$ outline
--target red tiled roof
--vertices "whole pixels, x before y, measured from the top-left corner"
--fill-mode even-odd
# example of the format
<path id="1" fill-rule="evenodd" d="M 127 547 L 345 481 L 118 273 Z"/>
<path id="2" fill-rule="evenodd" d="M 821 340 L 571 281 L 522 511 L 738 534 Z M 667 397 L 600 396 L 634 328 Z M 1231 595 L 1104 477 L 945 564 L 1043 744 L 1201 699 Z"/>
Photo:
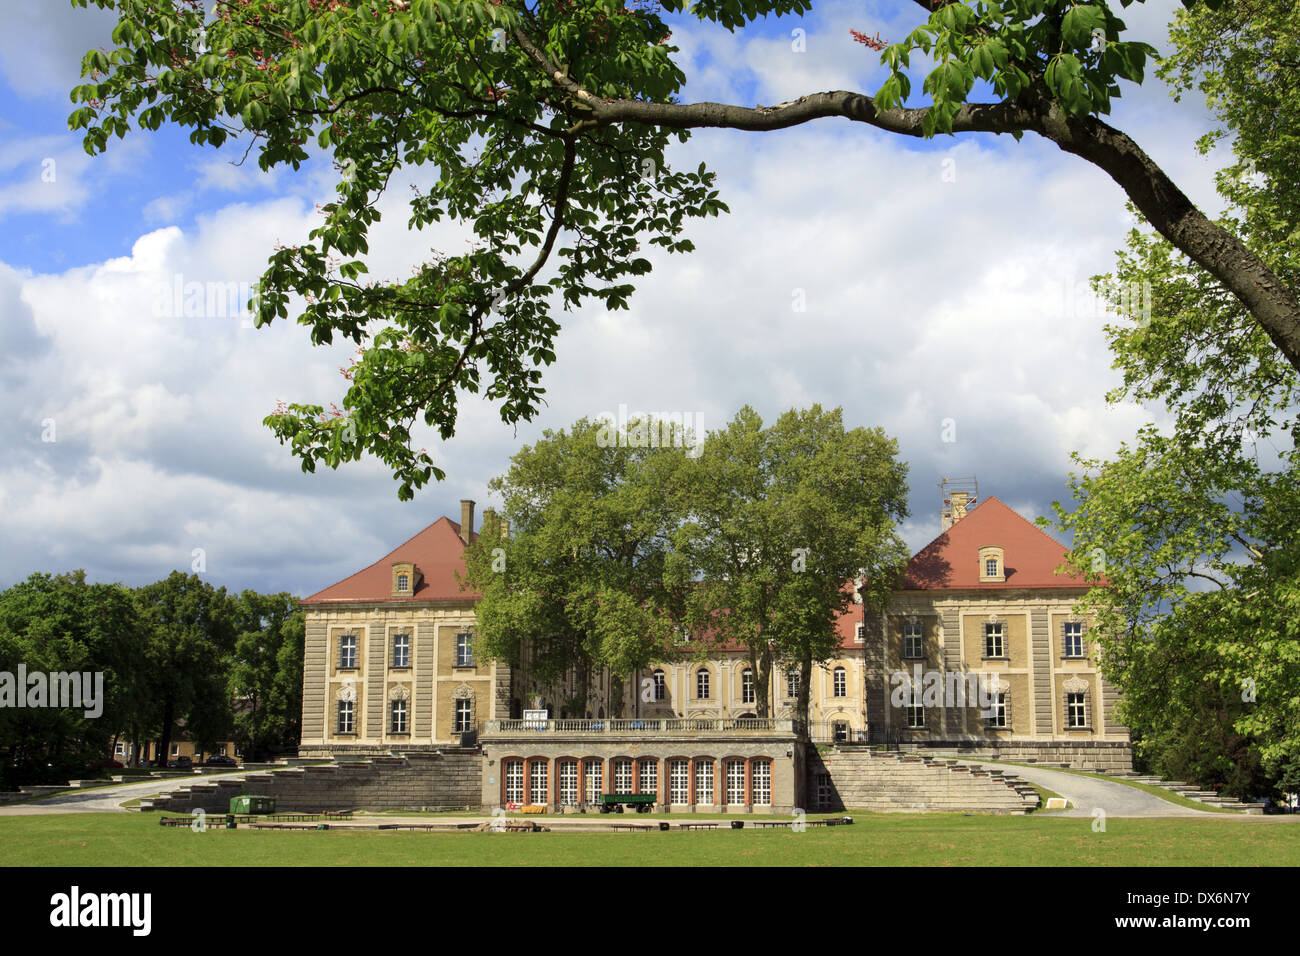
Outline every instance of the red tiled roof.
<path id="1" fill-rule="evenodd" d="M 1067 552 L 1061 544 L 996 498 L 989 496 L 916 554 L 907 565 L 902 586 L 904 590 L 921 589 L 1083 588 L 1088 586 L 1082 577 L 1056 572 Z M 980 582 L 979 549 L 986 546 L 1003 548 L 1005 571 L 1005 582 Z"/>
<path id="2" fill-rule="evenodd" d="M 322 604 L 338 602 L 467 600 L 476 600 L 481 596 L 471 591 L 462 591 L 455 573 L 465 574 L 464 543 L 460 537 L 461 524 L 443 516 L 372 565 L 303 600 L 303 604 Z M 398 562 L 412 562 L 421 578 L 410 597 L 396 598 L 392 596 L 392 565 Z"/>

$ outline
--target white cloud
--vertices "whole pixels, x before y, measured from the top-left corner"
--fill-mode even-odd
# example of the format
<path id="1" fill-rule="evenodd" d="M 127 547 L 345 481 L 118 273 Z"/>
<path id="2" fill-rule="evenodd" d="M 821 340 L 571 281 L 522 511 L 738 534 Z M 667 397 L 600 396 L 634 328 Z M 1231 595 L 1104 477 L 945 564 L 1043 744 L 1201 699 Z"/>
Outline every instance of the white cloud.
<path id="1" fill-rule="evenodd" d="M 0 330 L 31 353 L 22 376 L 0 378 L 0 397 L 15 414 L 0 430 L 14 454 L 0 469 L 0 496 L 9 540 L 23 543 L 0 556 L 0 584 L 39 570 L 83 565 L 102 577 L 147 581 L 189 564 L 192 547 L 205 547 L 211 577 L 237 586 L 312 592 L 371 561 L 467 496 L 486 501 L 486 485 L 524 441 L 624 403 L 631 409 L 701 413 L 708 428 L 720 427 L 746 402 L 770 420 L 790 406 L 842 405 L 849 425 L 881 426 L 898 438 L 911 471 L 915 515 L 903 529 L 915 547 L 936 533 L 939 477 L 978 473 L 983 494 L 996 494 L 1031 517 L 1062 495 L 1069 450 L 1107 455 L 1147 417 L 1141 409 L 1105 407 L 1102 395 L 1117 382 L 1085 280 L 1109 269 L 1124 232 L 1121 190 L 1095 168 L 1037 139 L 961 138 L 923 145 L 854 124 L 827 121 L 769 136 L 704 130 L 671 155 L 675 166 L 712 165 L 732 214 L 689 226 L 698 252 L 685 257 L 647 251 L 655 266 L 625 311 L 563 313 L 557 363 L 544 373 L 548 399 L 536 422 L 506 427 L 490 404 L 465 396 L 456 438 L 426 441 L 449 480 L 401 506 L 387 470 L 372 461 L 306 477 L 260 422 L 278 399 L 328 404 L 347 388 L 336 369 L 351 356 L 350 344 L 312 350 L 305 330 L 281 321 L 265 331 L 243 328 L 238 316 L 189 317 L 154 305 L 180 282 L 219 290 L 256 280 L 276 243 L 304 241 L 335 181 L 326 173 L 279 177 L 280 198 L 227 205 L 199 216 L 191 229 L 165 228 L 140 236 L 130 255 L 45 276 L 0 268 Z M 733 99 L 745 88 L 762 100 L 863 79 L 875 55 L 851 43 L 776 80 L 758 80 L 784 56 L 779 42 L 687 28 L 673 39 L 707 68 L 691 75 L 690 99 Z M 1143 144 L 1199 202 L 1214 198 L 1208 168 L 1190 149 L 1205 116 L 1194 104 L 1172 105 L 1160 89 L 1117 107 L 1116 126 L 1138 122 Z M 460 251 L 465 232 L 447 223 L 410 235 L 404 207 L 414 173 L 393 184 L 371 244 L 374 275 L 403 276 L 433 250 Z M 810 36 L 810 49 L 853 28 L 894 38 L 894 23 L 846 4 L 833 7 Z M 246 170 L 214 163 L 201 170 L 200 185 L 242 191 L 258 183 Z M 186 199 L 159 195 L 147 208 L 157 222 L 173 221 Z M 39 440 L 46 418 L 57 422 L 58 442 Z M 954 421 L 957 441 L 944 441 L 944 419 Z M 796 290 L 804 290 L 806 311 L 794 311 Z"/>

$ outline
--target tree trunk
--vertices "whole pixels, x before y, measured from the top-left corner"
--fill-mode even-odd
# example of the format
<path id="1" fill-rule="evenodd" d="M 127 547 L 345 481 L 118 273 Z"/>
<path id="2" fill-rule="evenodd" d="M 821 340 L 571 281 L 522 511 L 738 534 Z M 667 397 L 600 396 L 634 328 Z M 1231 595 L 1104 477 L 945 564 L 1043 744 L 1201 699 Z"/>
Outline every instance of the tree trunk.
<path id="1" fill-rule="evenodd" d="M 165 702 L 163 716 L 163 724 L 159 743 L 159 747 L 155 762 L 159 767 L 166 768 L 168 761 L 175 717 L 175 703 L 173 698 L 169 696 Z"/>

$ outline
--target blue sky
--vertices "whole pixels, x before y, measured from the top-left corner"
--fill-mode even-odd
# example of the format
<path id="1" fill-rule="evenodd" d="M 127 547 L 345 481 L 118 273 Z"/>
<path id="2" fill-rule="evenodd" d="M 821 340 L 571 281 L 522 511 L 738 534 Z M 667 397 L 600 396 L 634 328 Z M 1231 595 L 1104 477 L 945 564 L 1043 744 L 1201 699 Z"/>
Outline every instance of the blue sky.
<path id="1" fill-rule="evenodd" d="M 619 408 L 695 412 L 718 428 L 746 402 L 767 418 L 813 402 L 842 407 L 850 425 L 880 425 L 897 438 L 911 470 L 912 512 L 904 536 L 917 549 L 938 531 L 938 481 L 944 476 L 978 475 L 981 489 L 1033 518 L 1065 494 L 1070 450 L 1105 456 L 1154 414 L 1132 406 L 1107 408 L 1102 395 L 1117 382 L 1085 280 L 1108 269 L 1128 227 L 1121 191 L 1097 170 L 1041 141 L 982 136 L 917 142 L 829 119 L 771 135 L 701 130 L 672 157 L 683 166 L 708 161 L 733 214 L 690 227 L 698 251 L 689 257 L 656 256 L 627 313 L 591 307 L 564 315 L 557 363 L 544 373 L 549 402 L 535 423 L 505 427 L 492 404 L 466 398 L 456 438 L 428 443 L 449 478 L 402 504 L 386 470 L 373 461 L 306 476 L 260 423 L 276 401 L 341 401 L 346 347 L 313 349 L 302 330 L 286 323 L 254 331 L 235 316 L 160 316 L 153 301 L 176 280 L 244 284 L 255 279 L 276 242 L 303 240 L 338 178 L 326 161 L 263 175 L 237 145 L 217 151 L 190 146 L 186 130 L 132 133 L 92 160 L 65 126 L 81 55 L 107 35 L 111 19 L 101 11 L 0 0 L 11 29 L 0 38 L 0 436 L 11 453 L 0 466 L 0 587 L 32 573 L 85 567 L 93 578 L 140 584 L 189 566 L 201 548 L 210 580 L 230 587 L 309 594 L 371 562 L 442 514 L 457 517 L 462 496 L 490 506 L 486 483 L 543 430 Z M 735 34 L 677 16 L 672 29 L 690 100 L 769 104 L 822 89 L 875 89 L 881 78 L 876 54 L 850 40 L 849 27 L 895 40 L 919 21 L 915 3 L 818 3 L 810 17 L 769 20 Z M 1131 133 L 1203 208 L 1214 212 L 1213 163 L 1193 150 L 1210 119 L 1199 102 L 1173 103 L 1157 79 L 1127 89 L 1110 121 Z M 464 240 L 453 225 L 414 238 L 404 231 L 405 181 L 391 190 L 371 248 L 374 271 L 400 274 L 428 250 Z M 1135 35 L 1164 47 L 1175 0 L 1154 0 L 1122 11 Z M 804 50 L 792 49 L 793 29 L 806 30 Z"/>

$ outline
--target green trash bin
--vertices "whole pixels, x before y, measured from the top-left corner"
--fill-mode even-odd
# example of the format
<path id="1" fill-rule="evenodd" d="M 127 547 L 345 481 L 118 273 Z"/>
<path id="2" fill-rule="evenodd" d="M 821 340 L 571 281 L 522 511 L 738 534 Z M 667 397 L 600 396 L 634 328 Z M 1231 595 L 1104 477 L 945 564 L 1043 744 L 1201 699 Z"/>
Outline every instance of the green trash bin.
<path id="1" fill-rule="evenodd" d="M 258 814 L 276 812 L 276 798 L 271 796 L 245 795 L 231 797 L 229 811 L 233 814 L 244 814 L 253 813 Z"/>

